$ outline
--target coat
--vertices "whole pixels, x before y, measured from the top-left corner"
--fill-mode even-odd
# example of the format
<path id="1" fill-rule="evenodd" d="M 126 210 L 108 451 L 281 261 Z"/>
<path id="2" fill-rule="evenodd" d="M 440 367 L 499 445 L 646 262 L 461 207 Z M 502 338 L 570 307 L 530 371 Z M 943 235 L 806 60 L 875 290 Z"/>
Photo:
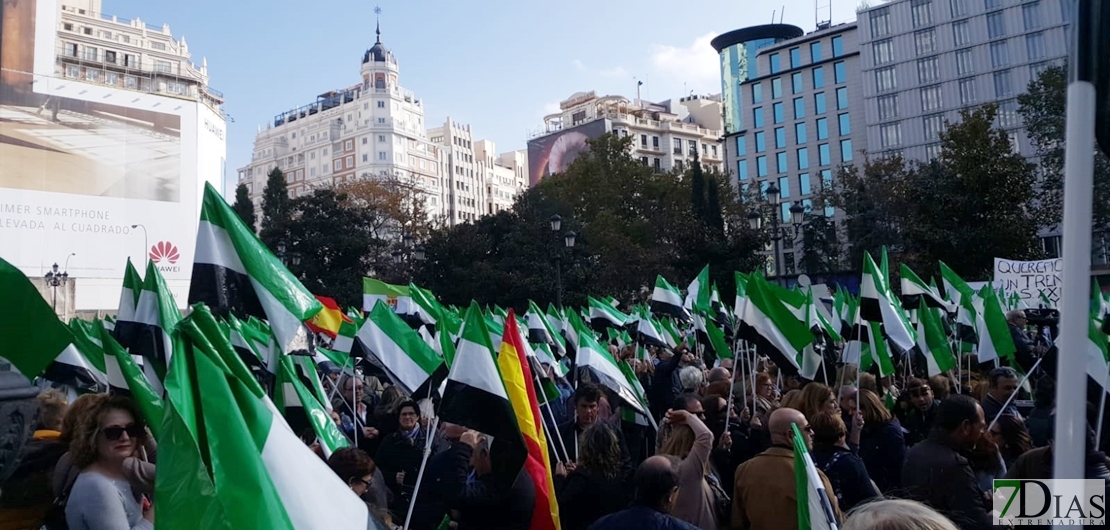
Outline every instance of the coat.
<path id="1" fill-rule="evenodd" d="M 647 507 L 635 506 L 604 517 L 589 527 L 588 530 L 697 530 L 697 527 L 672 516 Z"/>
<path id="2" fill-rule="evenodd" d="M 846 512 L 865 501 L 880 495 L 876 490 L 863 460 L 849 449 L 828 445 L 817 445 L 811 453 L 814 465 L 826 475 L 833 486 L 833 490 L 841 510 Z"/>
<path id="3" fill-rule="evenodd" d="M 458 530 L 529 530 L 536 501 L 536 494 L 533 481 L 526 471 L 522 469 L 508 490 L 490 474 L 471 478 L 464 487 L 457 500 L 456 506 L 459 512 Z"/>
<path id="4" fill-rule="evenodd" d="M 374 457 L 374 461 L 383 474 L 386 483 L 393 494 L 393 505 L 389 507 L 397 516 L 403 518 L 407 513 L 409 505 L 416 483 L 420 465 L 423 459 L 423 451 L 426 439 L 423 433 L 410 441 L 403 433 L 397 432 L 385 437 Z M 403 471 L 405 475 L 402 483 L 398 484 L 396 480 L 396 474 Z"/>
<path id="5" fill-rule="evenodd" d="M 679 490 L 671 514 L 677 518 L 690 523 L 704 530 L 717 530 L 717 519 L 714 507 L 714 494 L 705 477 L 708 459 L 713 448 L 713 433 L 698 418 L 691 416 L 686 423 L 694 432 L 695 440 L 689 454 L 679 463 Z"/>
<path id="6" fill-rule="evenodd" d="M 632 487 L 626 477 L 619 475 L 610 479 L 580 468 L 572 472 L 564 479 L 556 479 L 555 483 L 562 530 L 585 530 L 592 524 L 602 517 L 622 510 L 630 505 Z"/>
<path id="7" fill-rule="evenodd" d="M 414 509 L 410 526 L 411 530 L 436 530 L 463 490 L 473 449 L 465 443 L 455 442 L 449 448 L 430 457 L 426 467 L 420 494 L 418 495 Z"/>
<path id="8" fill-rule="evenodd" d="M 975 474 L 968 461 L 948 439 L 945 433 L 934 432 L 929 438 L 910 449 L 903 471 L 903 487 L 906 498 L 924 503 L 947 517 L 962 530 L 993 529 L 990 502 L 978 485 Z"/>
<path id="9" fill-rule="evenodd" d="M 902 485 L 901 476 L 907 450 L 901 425 L 897 419 L 893 419 L 885 424 L 871 425 L 865 425 L 860 437 L 859 455 L 866 467 L 867 472 L 881 492 L 887 494 L 898 491 Z"/>
<path id="10" fill-rule="evenodd" d="M 794 457 L 793 449 L 782 446 L 773 446 L 737 468 L 734 481 L 733 509 L 731 527 L 735 530 L 777 530 L 798 528 L 797 509 L 797 492 L 795 482 Z M 836 497 L 829 498 L 838 521 L 842 517 Z M 818 470 L 826 491 L 834 491 L 832 485 L 824 473 Z"/>

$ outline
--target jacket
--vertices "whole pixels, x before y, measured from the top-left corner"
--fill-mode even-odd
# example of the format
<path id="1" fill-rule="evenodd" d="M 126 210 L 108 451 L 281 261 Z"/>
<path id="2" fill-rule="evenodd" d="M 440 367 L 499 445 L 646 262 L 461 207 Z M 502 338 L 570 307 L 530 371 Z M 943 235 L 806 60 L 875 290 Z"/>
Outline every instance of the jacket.
<path id="1" fill-rule="evenodd" d="M 604 517 L 588 527 L 588 530 L 697 530 L 697 527 L 672 516 L 647 507 L 635 506 Z"/>
<path id="2" fill-rule="evenodd" d="M 414 509 L 410 526 L 411 530 L 435 530 L 453 505 L 463 489 L 473 449 L 465 443 L 454 442 L 449 448 L 430 457 L 426 467 L 420 494 L 418 495 Z"/>
<path id="3" fill-rule="evenodd" d="M 934 432 L 924 441 L 909 450 L 903 472 L 903 485 L 906 498 L 924 503 L 949 518 L 962 530 L 976 530 L 993 528 L 989 501 L 977 484 L 976 477 L 968 461 L 948 439 L 945 433 Z"/>
<path id="4" fill-rule="evenodd" d="M 797 492 L 795 482 L 794 457 L 793 450 L 784 446 L 773 446 L 737 468 L 735 477 L 731 528 L 735 530 L 777 530 L 798 528 L 797 509 Z M 842 518 L 836 497 L 829 497 L 833 510 L 838 520 Z M 818 469 L 826 491 L 834 491 L 828 478 Z"/>
<path id="5" fill-rule="evenodd" d="M 456 506 L 459 512 L 458 530 L 529 530 L 536 501 L 536 492 L 531 478 L 523 468 L 509 489 L 505 489 L 491 474 L 469 478 L 457 500 Z"/>
<path id="6" fill-rule="evenodd" d="M 900 422 L 905 431 L 904 438 L 906 445 L 911 447 L 928 438 L 931 428 L 933 419 L 939 405 L 939 400 L 934 400 L 932 404 L 927 411 L 922 412 L 915 407 L 910 407 L 903 417 L 900 418 Z"/>
<path id="7" fill-rule="evenodd" d="M 555 451 L 561 452 L 564 446 L 571 462 L 578 462 L 578 449 L 577 437 L 585 431 L 580 427 L 576 421 L 573 420 L 558 427 L 558 433 L 563 444 L 559 449 L 554 449 L 557 444 L 549 444 L 549 457 L 551 462 L 563 461 L 563 458 L 557 458 Z M 622 472 L 631 474 L 633 467 L 629 456 L 630 452 L 628 448 L 624 437 L 619 425 L 611 425 L 614 431 L 617 436 L 621 452 L 622 464 Z"/>
<path id="8" fill-rule="evenodd" d="M 714 497 L 713 492 L 705 478 L 708 460 L 713 447 L 713 435 L 709 428 L 695 416 L 690 416 L 686 423 L 694 432 L 695 440 L 689 454 L 679 463 L 679 491 L 670 515 L 690 523 L 704 530 L 717 530 L 717 520 L 714 508 Z"/>
<path id="9" fill-rule="evenodd" d="M 898 419 L 893 419 L 885 424 L 871 425 L 865 425 L 860 435 L 859 455 L 866 467 L 866 471 L 880 491 L 885 494 L 896 491 L 902 486 L 901 476 L 907 450 L 902 427 Z"/>
<path id="10" fill-rule="evenodd" d="M 1000 402 L 988 393 L 982 400 L 981 405 L 984 411 L 984 416 L 988 424 L 1003 410 L 1004 402 Z M 1011 400 L 1010 405 L 1006 406 L 1004 414 L 1022 418 L 1020 413 Z"/>
<path id="11" fill-rule="evenodd" d="M 374 458 L 374 462 L 382 472 L 386 483 L 394 495 L 393 504 L 389 508 L 401 519 L 407 514 L 410 500 L 416 484 L 419 468 L 423 458 L 423 451 L 426 440 L 422 427 L 420 433 L 415 439 L 410 440 L 403 433 L 397 432 L 389 435 L 383 440 Z M 397 484 L 396 474 L 403 471 L 405 475 L 402 484 Z"/>
<path id="12" fill-rule="evenodd" d="M 873 484 L 863 460 L 849 449 L 830 445 L 816 445 L 811 453 L 815 466 L 824 473 L 832 485 L 840 509 L 846 512 L 865 501 L 880 495 Z"/>
<path id="13" fill-rule="evenodd" d="M 630 504 L 632 487 L 626 477 L 619 475 L 610 479 L 580 468 L 572 472 L 564 479 L 555 478 L 556 492 L 560 514 L 561 526 L 563 530 L 585 530 L 593 523 L 604 516 L 615 513 L 625 508 Z"/>

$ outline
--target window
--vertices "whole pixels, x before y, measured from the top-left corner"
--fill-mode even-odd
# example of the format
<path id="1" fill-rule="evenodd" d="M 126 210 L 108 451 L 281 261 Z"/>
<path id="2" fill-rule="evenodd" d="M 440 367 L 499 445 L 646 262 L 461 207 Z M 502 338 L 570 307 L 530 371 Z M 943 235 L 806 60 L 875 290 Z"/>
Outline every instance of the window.
<path id="1" fill-rule="evenodd" d="M 104 62 L 114 64 L 116 64 L 117 60 L 117 52 L 113 51 L 105 51 L 105 55 Z"/>
<path id="2" fill-rule="evenodd" d="M 897 89 L 897 84 L 895 70 L 895 66 L 875 70 L 876 87 L 878 92 L 883 92 Z"/>
<path id="3" fill-rule="evenodd" d="M 377 142 L 382 143 L 386 142 L 385 135 L 378 135 L 377 138 Z"/>
<path id="4" fill-rule="evenodd" d="M 936 114 L 934 115 L 926 116 L 922 118 L 922 122 L 925 139 L 930 141 L 939 139 L 939 135 L 943 131 L 944 125 L 944 114 Z"/>
<path id="5" fill-rule="evenodd" d="M 746 160 L 741 159 L 737 162 L 738 180 L 748 180 L 748 170 Z M 658 162 L 658 158 L 654 159 Z"/>
<path id="6" fill-rule="evenodd" d="M 941 154 L 942 150 L 942 145 L 938 143 L 926 145 L 926 160 L 935 160 L 939 158 Z"/>
<path id="7" fill-rule="evenodd" d="M 805 195 L 810 195 L 812 191 L 810 176 L 808 173 L 804 173 L 799 176 L 799 194 L 804 196 Z"/>
<path id="8" fill-rule="evenodd" d="M 939 66 L 937 57 L 932 57 L 918 60 L 917 65 L 919 80 L 919 84 L 927 84 L 939 81 Z"/>
<path id="9" fill-rule="evenodd" d="M 1044 58 L 1046 54 L 1044 37 L 1043 33 L 1038 33 L 1026 35 L 1026 41 L 1027 55 L 1029 60 L 1036 60 Z"/>
<path id="10" fill-rule="evenodd" d="M 333 163 L 333 171 L 339 171 L 343 169 L 343 161 L 341 160 L 334 160 Z"/>
<path id="11" fill-rule="evenodd" d="M 835 83 L 838 84 L 845 83 L 847 78 L 846 71 L 846 64 L 842 61 L 834 64 Z"/>
<path id="12" fill-rule="evenodd" d="M 367 154 L 363 154 L 362 157 L 362 162 L 366 163 L 367 161 L 368 163 L 368 156 Z"/>
<path id="13" fill-rule="evenodd" d="M 920 55 L 936 52 L 936 34 L 935 29 L 931 28 L 929 29 L 915 32 L 914 37 L 916 53 Z"/>
<path id="14" fill-rule="evenodd" d="M 965 78 L 958 81 L 958 85 L 961 105 L 970 105 L 976 103 L 976 95 L 975 78 Z"/>
<path id="15" fill-rule="evenodd" d="M 647 136 L 646 134 L 642 134 L 640 135 L 641 145 L 642 147 L 646 147 L 648 145 Z"/>
<path id="16" fill-rule="evenodd" d="M 797 145 L 804 145 L 806 142 L 806 130 L 805 123 L 796 123 L 795 126 L 795 137 Z"/>
<path id="17" fill-rule="evenodd" d="M 811 62 L 816 62 L 821 60 L 822 54 L 821 42 L 817 41 L 810 44 Z"/>
<path id="18" fill-rule="evenodd" d="M 63 25 L 63 29 L 66 31 L 73 31 L 73 25 L 70 23 L 64 23 Z"/>
<path id="19" fill-rule="evenodd" d="M 1006 66 L 1009 64 L 1007 49 L 1007 40 L 1002 40 L 1000 41 L 992 42 L 990 45 L 990 54 L 992 67 L 996 68 Z"/>
<path id="20" fill-rule="evenodd" d="M 1032 2 L 1022 6 L 1022 11 L 1024 26 L 1024 30 L 1033 30 L 1040 27 L 1039 12 L 1039 2 Z"/>
<path id="21" fill-rule="evenodd" d="M 787 199 L 785 198 L 790 198 L 790 192 L 789 177 L 780 177 L 778 180 L 777 185 L 780 191 L 780 198 Z"/>
<path id="22" fill-rule="evenodd" d="M 131 54 L 124 54 L 124 66 L 129 67 L 138 67 L 138 62 L 135 56 Z"/>
<path id="23" fill-rule="evenodd" d="M 154 69 L 156 72 L 171 73 L 171 63 L 167 61 L 154 60 Z"/>
<path id="24" fill-rule="evenodd" d="M 794 108 L 794 119 L 797 120 L 803 119 L 805 116 L 805 111 L 804 98 L 796 98 L 793 100 Z"/>
<path id="25" fill-rule="evenodd" d="M 130 43 L 130 36 L 126 35 L 121 35 L 120 37 L 120 41 L 124 43 Z"/>
<path id="26" fill-rule="evenodd" d="M 1002 0 L 984 0 L 985 9 L 988 10 L 1001 7 L 1002 4 Z"/>
<path id="27" fill-rule="evenodd" d="M 88 46 L 84 46 L 84 60 L 97 61 L 98 59 L 98 49 L 94 47 Z"/>
<path id="28" fill-rule="evenodd" d="M 831 165 L 831 159 L 829 147 L 829 144 L 818 144 L 819 158 L 819 165 L 825 166 L 827 165 Z"/>
<path id="29" fill-rule="evenodd" d="M 841 87 L 836 90 L 837 102 L 837 110 L 843 110 L 848 108 L 848 92 L 846 87 Z"/>
<path id="30" fill-rule="evenodd" d="M 848 162 L 852 160 L 853 156 L 852 143 L 850 139 L 840 140 L 841 162 Z"/>
<path id="31" fill-rule="evenodd" d="M 816 121 L 817 135 L 817 140 L 828 140 L 828 135 L 827 118 L 821 118 Z"/>
<path id="32" fill-rule="evenodd" d="M 994 79 L 995 96 L 999 98 L 1012 95 L 1012 89 L 1009 70 L 1005 70 L 994 73 Z"/>
<path id="33" fill-rule="evenodd" d="M 951 15 L 953 18 L 961 16 L 967 15 L 968 12 L 965 3 L 968 0 L 950 0 Z"/>
<path id="34" fill-rule="evenodd" d="M 150 44 L 152 49 L 157 50 L 166 50 L 166 46 L 165 43 L 154 41 L 153 40 Z"/>
<path id="35" fill-rule="evenodd" d="M 897 146 L 901 144 L 901 133 L 900 122 L 895 122 L 893 123 L 880 125 L 880 130 L 881 148 L 887 148 Z"/>
<path id="36" fill-rule="evenodd" d="M 1042 73 L 1049 67 L 1049 63 L 1043 62 L 1032 64 L 1029 66 L 1030 74 L 1030 78 L 1035 79 L 1039 78 Z"/>
<path id="37" fill-rule="evenodd" d="M 653 136 L 652 139 L 652 145 L 657 151 L 660 145 L 660 138 L 657 136 Z"/>
<path id="38" fill-rule="evenodd" d="M 842 56 L 844 54 L 843 45 L 843 40 L 842 36 L 834 36 L 831 40 L 833 52 L 832 54 L 833 58 Z"/>
<path id="39" fill-rule="evenodd" d="M 94 33 L 93 32 L 92 28 L 88 27 L 82 27 L 82 32 L 86 35 L 91 35 Z"/>
<path id="40" fill-rule="evenodd" d="M 680 139 L 675 138 L 674 140 L 673 138 L 673 150 L 674 154 L 681 154 L 682 152 L 682 140 Z"/>
<path id="41" fill-rule="evenodd" d="M 987 17 L 988 37 L 992 39 L 1001 37 L 1006 34 L 1004 18 L 1003 17 L 1003 11 L 988 14 Z"/>
<path id="42" fill-rule="evenodd" d="M 880 120 L 886 120 L 896 118 L 898 115 L 898 94 L 885 95 L 878 98 L 878 112 Z"/>
<path id="43" fill-rule="evenodd" d="M 801 72 L 797 72 L 792 75 L 791 81 L 792 83 L 792 93 L 797 94 L 803 91 L 803 75 Z"/>
<path id="44" fill-rule="evenodd" d="M 1013 99 L 1009 99 L 1000 103 L 998 109 L 997 118 L 998 126 L 1004 129 L 1008 129 L 1020 126 L 1020 118 L 1018 112 L 1018 105 L 1017 101 Z"/>
<path id="45" fill-rule="evenodd" d="M 954 45 L 958 47 L 967 45 L 970 43 L 969 22 L 966 20 L 952 23 Z"/>
<path id="46" fill-rule="evenodd" d="M 889 34 L 890 30 L 889 23 L 889 9 L 886 7 L 872 10 L 870 14 L 871 36 L 873 38 L 880 37 Z"/>
<path id="47" fill-rule="evenodd" d="M 943 106 L 942 101 L 941 87 L 940 84 L 920 89 L 920 94 L 922 110 L 926 112 L 939 109 Z"/>
<path id="48" fill-rule="evenodd" d="M 782 97 L 782 78 L 775 78 L 771 80 L 772 94 L 772 99 L 777 99 Z"/>
<path id="49" fill-rule="evenodd" d="M 784 114 L 783 103 L 779 102 L 773 104 L 773 119 L 775 124 L 783 123 L 785 118 L 784 119 Z"/>
<path id="50" fill-rule="evenodd" d="M 915 28 L 925 26 L 932 22 L 931 13 L 931 0 L 913 0 L 911 10 L 913 25 Z"/>
<path id="51" fill-rule="evenodd" d="M 842 136 L 846 136 L 851 134 L 850 118 L 848 113 L 838 114 L 839 130 L 839 134 Z"/>
<path id="52" fill-rule="evenodd" d="M 798 68 L 801 64 L 802 61 L 800 48 L 793 48 L 789 50 L 790 62 L 790 68 Z"/>
<path id="53" fill-rule="evenodd" d="M 380 100 L 378 101 L 377 102 L 377 108 L 385 108 L 385 102 Z"/>
<path id="54" fill-rule="evenodd" d="M 764 126 L 763 113 L 763 107 L 757 107 L 753 109 L 753 126 L 756 128 L 760 128 Z"/>
<path id="55" fill-rule="evenodd" d="M 387 153 L 383 151 L 379 151 L 378 154 L 378 160 L 383 161 L 387 160 Z"/>
<path id="56" fill-rule="evenodd" d="M 968 75 L 972 74 L 974 69 L 973 64 L 972 49 L 964 49 L 956 52 L 957 71 L 958 75 Z"/>
<path id="57" fill-rule="evenodd" d="M 808 148 L 799 148 L 796 153 L 797 161 L 797 169 L 802 170 L 808 169 Z"/>
<path id="58" fill-rule="evenodd" d="M 78 57 L 78 48 L 77 44 L 73 43 L 64 43 L 64 55 L 71 57 Z"/>
<path id="59" fill-rule="evenodd" d="M 893 46 L 892 39 L 885 39 L 887 40 L 878 41 L 874 43 L 872 48 L 874 65 L 878 65 L 885 64 L 893 61 Z"/>
<path id="60" fill-rule="evenodd" d="M 774 129 L 775 141 L 775 146 L 778 150 L 786 147 L 786 141 L 785 128 L 779 127 Z"/>
<path id="61" fill-rule="evenodd" d="M 812 69 L 812 78 L 813 88 L 815 89 L 824 88 L 824 82 L 823 67 L 818 66 Z"/>
<path id="62" fill-rule="evenodd" d="M 780 61 L 780 57 L 778 53 L 774 53 L 769 56 L 770 64 L 770 73 L 774 74 L 779 72 L 781 68 Z"/>
<path id="63" fill-rule="evenodd" d="M 767 176 L 767 167 L 766 156 L 760 156 L 756 158 L 757 172 L 757 177 L 762 177 Z"/>
<path id="64" fill-rule="evenodd" d="M 815 105 L 815 114 L 824 114 L 826 111 L 826 98 L 824 92 L 821 92 L 814 95 Z"/>
<path id="65" fill-rule="evenodd" d="M 776 154 L 776 169 L 778 173 L 784 173 L 788 171 L 787 164 L 787 152 L 780 152 Z"/>
<path id="66" fill-rule="evenodd" d="M 1020 154 L 1020 134 L 1018 131 L 1014 131 L 1007 134 L 1012 148 L 1012 151 L 1016 154 Z"/>
<path id="67" fill-rule="evenodd" d="M 747 154 L 746 145 L 746 136 L 738 136 L 736 139 L 736 144 L 737 156 L 744 156 Z"/>
<path id="68" fill-rule="evenodd" d="M 766 148 L 765 139 L 765 134 L 763 131 L 755 132 L 754 138 L 755 144 L 755 152 L 760 153 L 765 152 Z"/>
<path id="69" fill-rule="evenodd" d="M 752 103 L 754 104 L 758 104 L 762 102 L 762 83 L 756 83 L 752 85 L 751 89 Z"/>

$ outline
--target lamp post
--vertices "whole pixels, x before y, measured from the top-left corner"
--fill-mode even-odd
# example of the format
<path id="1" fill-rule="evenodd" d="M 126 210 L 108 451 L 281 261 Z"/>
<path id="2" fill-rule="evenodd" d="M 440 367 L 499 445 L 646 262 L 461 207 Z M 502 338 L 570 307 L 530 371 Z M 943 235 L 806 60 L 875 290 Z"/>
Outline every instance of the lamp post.
<path id="1" fill-rule="evenodd" d="M 59 271 L 59 267 L 57 263 L 54 263 L 50 271 L 45 276 L 46 283 L 53 288 L 52 307 L 56 315 L 57 288 L 66 284 L 68 280 L 68 274 L 65 270 Z M 67 264 L 68 262 L 68 258 L 76 254 L 72 253 L 67 258 Z"/>
<path id="2" fill-rule="evenodd" d="M 556 266 L 556 302 L 560 310 L 563 306 L 562 299 L 562 294 L 563 288 L 561 274 L 561 266 L 563 247 L 559 247 L 555 254 L 554 258 Z M 554 214 L 549 220 L 551 231 L 556 235 L 561 231 L 562 225 L 562 217 L 558 214 Z M 567 231 L 562 237 L 565 248 L 572 249 L 575 245 L 577 234 L 573 231 Z"/>
<path id="3" fill-rule="evenodd" d="M 402 236 L 402 244 L 401 248 L 394 250 L 391 254 L 394 263 L 401 269 L 400 265 L 408 264 L 404 271 L 406 277 L 411 283 L 414 270 L 414 262 L 424 261 L 426 257 L 426 253 L 425 248 L 421 245 L 414 245 L 415 239 L 412 235 L 406 234 Z"/>
<path id="4" fill-rule="evenodd" d="M 299 252 L 293 252 L 288 254 L 288 258 L 286 253 L 287 249 L 285 242 L 279 242 L 277 246 L 275 254 L 279 259 L 283 265 L 287 267 L 291 266 L 296 267 L 300 265 L 302 256 Z"/>
<path id="5" fill-rule="evenodd" d="M 133 229 L 138 228 L 142 228 L 144 235 L 144 248 L 143 255 L 144 257 L 148 255 L 150 251 L 150 248 L 148 238 L 148 233 L 145 225 L 141 224 L 134 224 L 130 226 Z"/>
<path id="6" fill-rule="evenodd" d="M 765 191 L 769 203 L 773 205 L 771 237 L 774 243 L 773 250 L 774 274 L 773 278 L 777 279 L 781 274 L 780 264 L 781 256 L 780 241 L 789 240 L 792 249 L 794 243 L 802 234 L 802 230 L 806 209 L 799 201 L 794 201 L 788 210 L 790 214 L 790 226 L 780 226 L 782 211 L 780 200 L 780 190 L 775 183 L 771 183 Z M 762 226 L 762 215 L 755 211 L 748 214 L 749 225 L 754 230 L 760 230 Z"/>

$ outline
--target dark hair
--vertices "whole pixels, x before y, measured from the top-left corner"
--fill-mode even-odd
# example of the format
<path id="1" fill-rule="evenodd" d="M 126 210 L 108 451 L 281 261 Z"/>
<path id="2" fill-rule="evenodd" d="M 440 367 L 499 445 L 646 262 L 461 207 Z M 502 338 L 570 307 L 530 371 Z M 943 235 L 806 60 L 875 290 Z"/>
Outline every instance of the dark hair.
<path id="1" fill-rule="evenodd" d="M 399 421 L 403 410 L 410 407 L 415 411 L 418 416 L 420 415 L 420 409 L 417 403 L 411 399 L 407 399 L 400 402 L 396 407 L 394 411 L 395 415 L 395 419 Z"/>
<path id="2" fill-rule="evenodd" d="M 911 378 L 906 382 L 905 387 L 906 393 L 909 393 L 914 390 L 923 389 L 927 389 L 932 391 L 932 387 L 928 383 L 928 381 L 923 379 L 917 378 Z"/>
<path id="3" fill-rule="evenodd" d="M 78 424 L 70 445 L 70 450 L 73 456 L 74 465 L 82 470 L 96 461 L 99 457 L 97 442 L 97 436 L 100 432 L 100 423 L 110 410 L 119 410 L 127 412 L 133 417 L 135 425 L 145 427 L 145 422 L 141 412 L 136 403 L 129 398 L 120 396 L 110 396 L 101 400 L 88 410 L 87 414 L 78 419 Z M 147 440 L 145 434 L 134 439 L 136 448 L 143 446 Z"/>
<path id="4" fill-rule="evenodd" d="M 1055 400 L 1055 385 L 1049 379 L 1045 378 L 1040 381 L 1034 391 L 1033 397 L 1035 406 L 1041 408 L 1051 407 Z"/>
<path id="5" fill-rule="evenodd" d="M 1009 457 L 1007 461 L 1011 461 L 1026 452 L 1033 448 L 1032 440 L 1022 419 L 1011 415 L 1002 414 L 996 422 L 996 426 L 1001 436 L 1003 443 L 1000 449 L 1004 456 Z"/>
<path id="6" fill-rule="evenodd" d="M 619 474 L 621 466 L 621 451 L 618 437 L 614 430 L 604 422 L 596 422 L 584 432 L 580 455 L 580 465 L 584 470 L 592 472 L 610 479 L 614 478 Z"/>
<path id="7" fill-rule="evenodd" d="M 677 397 L 672 404 L 671 410 L 679 410 L 690 411 L 690 405 L 695 402 L 700 403 L 701 398 L 697 394 L 690 392 L 684 392 Z"/>
<path id="8" fill-rule="evenodd" d="M 990 388 L 997 388 L 1000 379 L 1018 379 L 1018 374 L 1013 368 L 1007 367 L 1000 367 L 992 369 L 989 373 L 989 384 Z"/>
<path id="9" fill-rule="evenodd" d="M 827 412 L 818 412 L 813 418 L 809 420 L 813 431 L 813 439 L 814 443 L 831 445 L 836 443 L 847 434 L 847 429 L 843 420 L 839 414 L 831 414 Z"/>
<path id="10" fill-rule="evenodd" d="M 676 457 L 671 455 L 655 455 L 661 458 L 666 458 L 669 463 L 666 467 L 661 466 L 649 459 L 640 464 L 635 473 L 634 479 L 635 485 L 635 505 L 656 508 L 661 507 L 665 498 L 679 485 L 679 475 L 678 468 L 680 460 Z"/>
<path id="11" fill-rule="evenodd" d="M 601 401 L 601 392 L 598 387 L 590 383 L 579 383 L 579 384 L 573 395 L 573 401 L 576 405 L 580 401 L 588 403 L 596 403 Z"/>
<path id="12" fill-rule="evenodd" d="M 365 451 L 352 447 L 346 447 L 335 450 L 326 463 L 348 486 L 353 479 L 360 479 L 365 476 L 373 474 L 376 469 L 375 463 Z"/>
<path id="13" fill-rule="evenodd" d="M 975 422 L 978 415 L 977 411 L 978 403 L 974 398 L 960 394 L 950 396 L 938 404 L 936 415 L 933 422 L 933 428 L 949 434 L 956 430 L 964 421 Z"/>

